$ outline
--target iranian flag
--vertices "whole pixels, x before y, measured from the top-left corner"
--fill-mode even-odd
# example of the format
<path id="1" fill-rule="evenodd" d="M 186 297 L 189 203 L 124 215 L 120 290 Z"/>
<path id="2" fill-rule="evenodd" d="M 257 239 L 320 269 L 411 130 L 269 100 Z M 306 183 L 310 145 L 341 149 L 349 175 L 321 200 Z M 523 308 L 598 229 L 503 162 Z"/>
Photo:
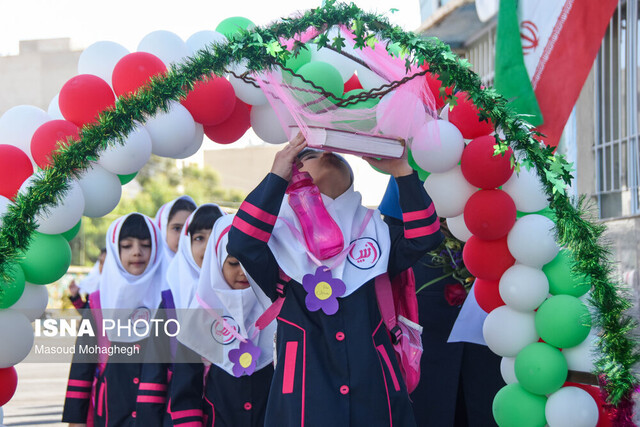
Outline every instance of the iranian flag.
<path id="1" fill-rule="evenodd" d="M 557 146 L 565 124 L 578 97 L 595 59 L 609 22 L 618 4 L 618 0 L 500 0 L 496 46 L 495 88 L 512 101 L 516 112 L 529 115 L 529 120 L 542 133 L 546 135 L 545 141 L 548 145 Z"/>

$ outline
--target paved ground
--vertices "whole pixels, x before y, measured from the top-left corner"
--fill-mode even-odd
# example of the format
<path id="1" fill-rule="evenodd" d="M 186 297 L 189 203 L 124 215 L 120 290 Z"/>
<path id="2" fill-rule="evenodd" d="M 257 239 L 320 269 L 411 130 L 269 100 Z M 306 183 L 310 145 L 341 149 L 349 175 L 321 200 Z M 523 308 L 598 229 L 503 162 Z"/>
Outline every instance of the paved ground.
<path id="1" fill-rule="evenodd" d="M 39 364 L 33 363 L 23 363 L 16 366 L 19 380 L 17 390 L 12 400 L 3 407 L 4 413 L 4 423 L 5 427 L 18 426 L 67 426 L 61 422 L 62 410 L 70 364 L 58 363 Z"/>

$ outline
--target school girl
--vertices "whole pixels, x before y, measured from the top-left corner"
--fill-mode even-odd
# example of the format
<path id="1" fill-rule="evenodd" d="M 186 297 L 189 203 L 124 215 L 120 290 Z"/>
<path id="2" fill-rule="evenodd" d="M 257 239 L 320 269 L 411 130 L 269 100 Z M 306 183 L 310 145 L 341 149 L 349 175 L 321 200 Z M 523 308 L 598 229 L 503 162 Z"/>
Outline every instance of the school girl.
<path id="1" fill-rule="evenodd" d="M 177 252 L 179 244 L 181 232 L 187 219 L 196 208 L 197 206 L 191 197 L 184 195 L 162 205 L 157 212 L 154 220 L 159 229 L 162 239 L 165 244 L 162 251 L 162 262 L 161 266 L 163 281 L 162 290 L 168 290 L 168 284 L 166 277 L 167 270 L 171 261 Z"/>
<path id="2" fill-rule="evenodd" d="M 284 294 L 284 300 L 277 319 L 277 361 L 266 413 L 265 426 L 415 426 L 410 400 L 389 337 L 380 315 L 374 285 L 375 277 L 387 273 L 393 277 L 414 264 L 425 252 L 439 244 L 443 240 L 433 205 L 406 159 L 385 160 L 365 159 L 373 165 L 395 176 L 399 184 L 401 205 L 405 221 L 403 227 L 388 227 L 377 212 L 372 215 L 361 203 L 361 195 L 354 191 L 351 169 L 342 158 L 333 154 L 304 149 L 307 143 L 299 133 L 275 158 L 271 171 L 240 207 L 229 233 L 228 252 L 239 260 L 263 291 L 273 300 Z M 298 153 L 302 169 L 309 173 L 322 194 L 325 206 L 342 231 L 345 244 L 343 252 L 318 266 L 309 255 L 300 233 L 301 227 L 284 194 Z M 285 282 L 282 290 L 275 284 L 279 277 L 279 267 L 291 280 Z"/>
<path id="3" fill-rule="evenodd" d="M 80 294 L 82 293 L 88 295 L 94 292 L 98 289 L 100 277 L 103 268 L 106 255 L 106 248 L 102 248 L 100 252 L 99 256 L 90 272 L 80 283 L 76 284 L 75 280 L 72 280 L 68 287 L 69 293 L 69 298 L 71 302 L 76 309 L 81 309 L 85 307 L 87 300 Z"/>
<path id="4" fill-rule="evenodd" d="M 182 322 L 181 313 L 188 308 L 195 293 L 206 247 L 214 224 L 223 214 L 218 205 L 214 204 L 204 204 L 197 208 L 186 220 L 179 238 L 178 250 L 169 265 L 166 278 L 170 289 L 162 291 L 162 301 L 160 307 L 165 310 L 163 314 L 166 319 L 176 319 Z M 168 345 L 172 360 L 175 360 L 178 342 L 174 335 L 178 331 L 172 328 L 169 332 L 173 337 L 168 338 Z M 168 370 L 167 381 L 169 388 L 174 375 L 174 364 L 165 364 L 156 368 Z M 173 425 L 169 406 L 163 424 L 167 426 Z M 163 375 L 159 374 L 159 378 Z"/>
<path id="5" fill-rule="evenodd" d="M 89 296 L 89 305 L 92 310 L 85 310 L 82 317 L 91 321 L 96 336 L 82 335 L 77 338 L 76 347 L 111 349 L 112 356 L 107 357 L 104 351 L 97 363 L 88 361 L 87 356 L 76 351 L 70 371 L 66 397 L 63 413 L 63 422 L 101 426 L 135 426 L 137 416 L 146 412 L 162 415 L 165 409 L 166 385 L 147 380 L 143 362 L 153 337 L 129 330 L 108 329 L 105 334 L 102 328 L 104 318 L 125 324 L 128 319 L 152 319 L 160 303 L 160 259 L 163 243 L 159 237 L 159 231 L 151 219 L 139 213 L 133 213 L 122 217 L 112 223 L 106 236 L 107 252 L 98 290 Z M 96 393 L 91 393 L 93 386 Z M 131 348 L 138 349 L 132 353 Z"/>
<path id="6" fill-rule="evenodd" d="M 175 426 L 188 425 L 200 425 L 220 427 L 260 427 L 264 425 L 265 409 L 273 372 L 273 338 L 275 330 L 275 322 L 270 322 L 258 329 L 255 323 L 271 303 L 267 297 L 259 288 L 249 286 L 254 281 L 244 271 L 238 260 L 227 253 L 228 232 L 234 216 L 227 215 L 216 221 L 206 249 L 196 293 L 192 300 L 188 314 L 181 324 L 177 361 L 193 359 L 193 355 L 203 359 L 201 363 L 176 363 L 170 392 L 171 400 L 170 408 Z"/>

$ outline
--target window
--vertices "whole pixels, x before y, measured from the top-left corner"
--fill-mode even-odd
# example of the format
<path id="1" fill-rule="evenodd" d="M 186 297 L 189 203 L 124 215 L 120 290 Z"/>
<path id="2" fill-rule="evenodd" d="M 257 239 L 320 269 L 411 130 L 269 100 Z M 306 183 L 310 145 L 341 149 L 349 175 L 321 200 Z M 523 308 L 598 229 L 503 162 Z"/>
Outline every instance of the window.
<path id="1" fill-rule="evenodd" d="M 624 217 L 639 214 L 638 174 L 640 167 L 638 156 L 638 123 L 640 116 L 638 109 L 638 99 L 640 92 L 638 81 L 639 54 L 638 13 L 638 1 L 620 1 L 618 8 L 614 14 L 607 30 L 596 62 L 595 71 L 595 150 L 596 193 L 600 218 Z"/>

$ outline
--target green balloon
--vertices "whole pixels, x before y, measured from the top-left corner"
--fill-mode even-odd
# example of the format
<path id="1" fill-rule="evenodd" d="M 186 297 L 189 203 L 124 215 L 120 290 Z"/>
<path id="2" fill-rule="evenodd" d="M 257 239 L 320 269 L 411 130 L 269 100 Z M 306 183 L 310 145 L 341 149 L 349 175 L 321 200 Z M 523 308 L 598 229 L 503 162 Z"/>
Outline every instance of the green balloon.
<path id="1" fill-rule="evenodd" d="M 579 276 L 572 273 L 571 268 L 572 259 L 569 249 L 562 249 L 552 261 L 544 266 L 542 270 L 547 276 L 549 283 L 549 292 L 554 295 L 559 295 L 564 294 L 579 297 L 585 294 L 590 290 L 591 286 L 589 279 L 585 276 Z"/>
<path id="2" fill-rule="evenodd" d="M 25 276 L 23 271 L 18 264 L 14 264 L 7 267 L 6 273 L 8 277 L 8 281 L 0 279 L 0 309 L 6 309 L 16 303 L 23 294 L 25 286 Z"/>
<path id="3" fill-rule="evenodd" d="M 124 175 L 117 175 L 121 183 L 121 185 L 124 185 L 131 181 L 136 177 L 138 172 L 133 172 L 135 173 Z"/>
<path id="4" fill-rule="evenodd" d="M 547 399 L 545 396 L 536 395 L 528 392 L 518 383 L 512 383 L 500 389 L 494 398 L 492 408 L 494 418 L 499 427 L 542 427 L 546 425 L 545 407 Z"/>
<path id="5" fill-rule="evenodd" d="M 353 120 L 347 120 L 335 121 L 339 128 L 354 131 L 366 132 L 370 133 L 376 127 L 376 116 L 375 111 L 371 110 L 373 108 L 379 103 L 379 99 L 375 98 L 369 98 L 369 99 L 345 106 L 344 109 L 355 111 L 362 110 L 362 116 Z M 352 96 L 366 91 L 362 89 L 355 89 L 348 92 L 343 95 L 343 100 Z M 347 125 L 345 126 L 339 126 L 341 125 Z"/>
<path id="6" fill-rule="evenodd" d="M 294 72 L 304 65 L 310 62 L 312 54 L 309 49 L 300 48 L 297 55 L 294 57 L 293 55 L 286 61 L 285 66 L 286 67 L 294 71 Z"/>
<path id="7" fill-rule="evenodd" d="M 561 352 L 556 348 L 546 343 L 537 342 L 528 345 L 519 352 L 515 360 L 515 374 L 519 382 L 525 390 L 531 393 L 542 395 L 550 394 L 558 390 L 563 385 L 567 378 L 568 370 L 567 361 Z"/>
<path id="8" fill-rule="evenodd" d="M 220 33 L 229 38 L 240 31 L 255 27 L 255 24 L 250 20 L 246 18 L 242 17 L 231 17 L 225 19 L 219 23 L 215 30 Z"/>
<path id="9" fill-rule="evenodd" d="M 421 181 L 425 181 L 430 174 L 430 172 L 424 170 L 419 167 L 416 162 L 412 154 L 411 150 L 409 150 L 408 157 L 408 162 L 411 167 L 415 170 L 417 171 L 419 178 Z"/>
<path id="10" fill-rule="evenodd" d="M 68 241 L 70 241 L 74 238 L 75 238 L 81 228 L 82 220 L 79 220 L 77 224 L 72 228 L 66 232 L 59 234 L 63 237 Z"/>
<path id="11" fill-rule="evenodd" d="M 536 214 L 544 216 L 550 219 L 555 223 L 557 220 L 555 212 L 554 212 L 551 208 L 547 207 L 537 212 L 525 212 L 517 211 L 517 217 L 518 219 L 522 217 L 527 215 Z"/>
<path id="12" fill-rule="evenodd" d="M 568 348 L 576 346 L 585 340 L 588 335 L 591 328 L 591 316 L 586 305 L 576 297 L 568 295 L 556 295 L 546 300 L 538 309 L 535 316 L 535 323 L 536 329 L 540 337 L 547 343 L 559 348 Z"/>
<path id="13" fill-rule="evenodd" d="M 36 232 L 32 236 L 30 244 L 27 250 L 24 254 L 24 258 L 20 264 L 24 272 L 26 281 L 33 284 L 38 284 L 42 285 L 54 282 L 62 277 L 68 269 L 71 261 L 71 252 L 68 241 L 60 235 L 48 235 Z"/>
<path id="14" fill-rule="evenodd" d="M 337 98 L 341 98 L 344 92 L 344 84 L 340 73 L 335 67 L 328 63 L 320 61 L 313 61 L 299 67 L 297 73 L 315 85 L 332 94 Z M 294 77 L 291 83 L 292 87 L 304 89 L 302 91 L 294 90 L 295 97 L 303 104 L 308 104 L 308 109 L 321 109 L 326 107 L 326 101 L 313 104 L 319 97 L 319 92 L 310 84 L 304 82 L 300 77 Z M 331 97 L 327 100 L 333 101 Z"/>

